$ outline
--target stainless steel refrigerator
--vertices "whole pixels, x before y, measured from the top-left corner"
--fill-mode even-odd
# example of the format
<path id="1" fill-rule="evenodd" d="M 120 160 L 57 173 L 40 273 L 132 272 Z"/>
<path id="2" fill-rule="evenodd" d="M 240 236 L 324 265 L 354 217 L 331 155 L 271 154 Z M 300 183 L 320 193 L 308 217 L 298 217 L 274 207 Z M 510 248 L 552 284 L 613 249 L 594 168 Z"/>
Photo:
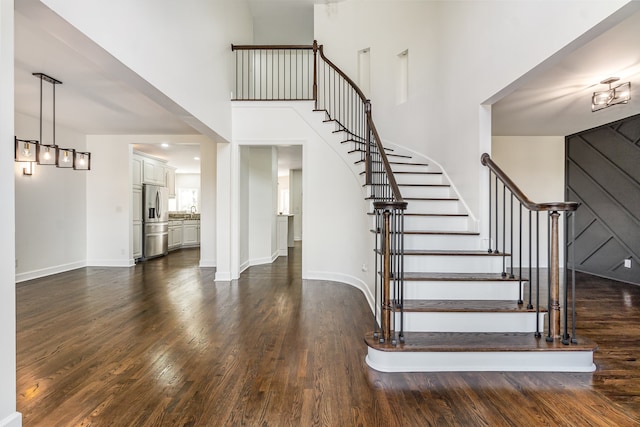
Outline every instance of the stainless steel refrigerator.
<path id="1" fill-rule="evenodd" d="M 143 187 L 143 211 L 142 215 L 143 221 L 143 260 L 168 254 L 168 188 L 145 184 Z"/>

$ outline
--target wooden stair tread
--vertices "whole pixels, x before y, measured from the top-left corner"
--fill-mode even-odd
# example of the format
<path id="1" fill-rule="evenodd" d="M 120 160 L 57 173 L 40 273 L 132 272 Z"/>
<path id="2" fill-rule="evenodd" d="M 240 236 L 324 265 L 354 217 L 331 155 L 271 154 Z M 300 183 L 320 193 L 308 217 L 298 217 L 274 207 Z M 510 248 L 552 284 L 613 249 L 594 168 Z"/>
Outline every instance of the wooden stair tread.
<path id="1" fill-rule="evenodd" d="M 459 199 L 455 197 L 451 197 L 429 198 L 404 197 L 404 200 L 423 201 L 459 201 Z"/>
<path id="2" fill-rule="evenodd" d="M 490 253 L 485 250 L 431 250 L 409 249 L 404 249 L 404 255 L 426 256 L 485 256 L 494 257 L 498 256 L 500 257 L 504 255 L 506 256 L 510 256 L 510 254 L 494 253 Z M 380 251 L 378 248 L 378 254 Z"/>
<path id="3" fill-rule="evenodd" d="M 406 217 L 407 216 L 422 217 L 468 217 L 469 215 L 465 213 L 406 213 L 402 214 Z M 375 215 L 375 212 L 368 212 L 367 215 L 371 215 L 369 216 Z"/>
<path id="4" fill-rule="evenodd" d="M 470 236 L 479 235 L 479 232 L 465 231 L 459 231 L 449 230 L 451 231 L 443 230 L 405 230 L 404 233 L 406 235 L 459 235 Z M 369 231 L 377 234 L 379 231 L 372 229 Z M 391 234 L 397 234 L 392 232 Z"/>
<path id="5" fill-rule="evenodd" d="M 398 165 L 419 166 L 429 166 L 429 164 L 423 163 L 419 163 L 401 162 L 389 161 L 389 164 L 394 165 Z M 357 164 L 365 162 L 365 160 L 359 160 L 355 162 L 353 164 Z M 374 160 L 371 162 L 376 163 L 383 163 L 380 161 Z M 394 173 L 398 173 L 396 172 L 394 171 Z"/>
<path id="6" fill-rule="evenodd" d="M 400 174 L 427 175 L 442 175 L 442 172 L 432 171 L 394 171 L 394 175 Z M 373 171 L 370 173 L 375 174 L 383 174 L 387 172 L 385 172 Z M 367 172 L 366 171 L 362 171 L 359 175 L 363 175 Z"/>
<path id="7" fill-rule="evenodd" d="M 517 304 L 517 302 L 512 300 L 404 300 L 404 312 L 440 312 L 479 313 L 535 313 L 536 309 L 528 309 L 526 304 Z M 547 311 L 546 307 L 540 307 L 540 312 L 542 313 Z"/>
<path id="8" fill-rule="evenodd" d="M 398 184 L 399 187 L 439 187 L 437 188 L 443 187 L 448 187 L 448 188 L 452 187 L 448 184 Z"/>
<path id="9" fill-rule="evenodd" d="M 391 153 L 387 153 L 386 156 L 389 157 L 403 158 L 410 159 L 412 158 L 412 156 L 397 154 Z M 367 151 L 365 150 L 357 148 L 354 149 L 347 152 L 348 154 L 357 153 L 364 153 Z M 359 143 L 356 141 L 352 141 L 357 143 Z M 386 149 L 385 152 L 387 151 Z"/>
<path id="10" fill-rule="evenodd" d="M 519 282 L 520 278 L 516 276 L 511 279 L 508 275 L 503 277 L 501 273 L 460 273 L 438 272 L 404 272 L 404 281 L 427 281 L 431 280 L 436 281 L 476 281 L 480 282 L 485 281 L 492 281 Z M 529 279 L 523 278 L 523 282 Z"/>
<path id="11" fill-rule="evenodd" d="M 576 337 L 577 344 L 564 345 L 559 339 L 548 343 L 544 335 L 537 339 L 533 333 L 488 333 L 438 332 L 404 332 L 405 343 L 398 342 L 395 346 L 388 342 L 381 344 L 373 336 L 373 332 L 368 332 L 365 337 L 365 343 L 371 348 L 382 351 L 397 352 L 496 352 L 551 351 L 595 351 L 599 348 L 595 342 L 581 336 Z"/>
<path id="12" fill-rule="evenodd" d="M 479 235 L 479 232 L 467 231 L 458 231 L 436 230 L 405 230 L 404 233 L 405 235 L 409 234 L 410 235 Z"/>

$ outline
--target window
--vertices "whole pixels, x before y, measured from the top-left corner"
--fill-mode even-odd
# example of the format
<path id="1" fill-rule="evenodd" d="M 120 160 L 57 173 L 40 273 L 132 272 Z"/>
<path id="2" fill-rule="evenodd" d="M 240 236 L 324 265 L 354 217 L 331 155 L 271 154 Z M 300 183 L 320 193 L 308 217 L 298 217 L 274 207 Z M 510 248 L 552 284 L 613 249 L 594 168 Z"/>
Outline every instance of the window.
<path id="1" fill-rule="evenodd" d="M 190 212 L 192 211 L 199 212 L 199 190 L 194 188 L 179 188 L 177 196 L 177 205 L 178 211 L 183 211 Z"/>

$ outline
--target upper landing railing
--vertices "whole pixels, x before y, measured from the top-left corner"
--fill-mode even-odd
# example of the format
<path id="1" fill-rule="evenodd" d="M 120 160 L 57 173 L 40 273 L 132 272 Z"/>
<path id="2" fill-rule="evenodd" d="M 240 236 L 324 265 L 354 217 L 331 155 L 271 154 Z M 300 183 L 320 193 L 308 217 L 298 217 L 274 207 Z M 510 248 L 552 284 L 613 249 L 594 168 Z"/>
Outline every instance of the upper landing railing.
<path id="1" fill-rule="evenodd" d="M 396 316 L 391 315 L 396 311 L 402 311 L 403 256 L 404 252 L 403 237 L 404 228 L 403 213 L 407 205 L 401 194 L 373 120 L 371 103 L 357 85 L 324 54 L 323 46 L 314 41 L 313 45 L 231 45 L 235 53 L 236 81 L 233 101 L 294 101 L 305 100 L 314 101 L 314 110 L 326 112 L 327 120 L 336 123 L 338 129 L 346 134 L 346 140 L 354 144 L 354 151 L 360 154 L 359 162 L 364 164 L 365 181 L 370 190 L 370 198 L 373 202 L 376 219 L 377 244 L 375 253 L 380 253 L 379 265 L 382 271 L 376 278 L 376 322 L 381 324 L 380 340 L 394 342 L 398 338 L 403 339 L 402 322 L 397 336 L 393 322 Z M 382 277 L 382 283 L 378 284 L 378 276 Z"/>

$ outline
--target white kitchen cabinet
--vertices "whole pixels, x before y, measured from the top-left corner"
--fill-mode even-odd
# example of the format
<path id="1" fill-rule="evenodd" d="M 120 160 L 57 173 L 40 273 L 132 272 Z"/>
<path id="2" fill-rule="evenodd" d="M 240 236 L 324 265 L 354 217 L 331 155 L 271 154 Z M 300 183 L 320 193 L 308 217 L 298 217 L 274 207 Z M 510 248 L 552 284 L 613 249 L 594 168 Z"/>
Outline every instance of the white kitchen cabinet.
<path id="1" fill-rule="evenodd" d="M 132 185 L 135 189 L 137 187 L 141 188 L 143 180 L 142 177 L 142 159 L 137 156 L 133 156 L 131 165 L 132 171 Z"/>
<path id="2" fill-rule="evenodd" d="M 157 161 L 151 159 L 143 158 L 143 183 L 148 184 L 152 184 L 161 186 L 165 186 L 165 166 L 161 163 Z"/>
<path id="3" fill-rule="evenodd" d="M 176 196 L 176 184 L 175 186 L 176 169 L 172 167 L 168 166 L 165 168 L 165 172 L 166 180 L 165 178 L 167 188 L 168 188 L 169 197 L 171 198 L 175 198 Z"/>
<path id="4" fill-rule="evenodd" d="M 175 220 L 173 221 L 169 221 L 169 237 L 168 235 L 169 240 L 168 245 L 170 250 L 177 249 L 181 247 L 183 243 L 183 221 L 179 220 Z"/>
<path id="5" fill-rule="evenodd" d="M 133 251 L 132 256 L 134 260 L 142 257 L 142 190 L 141 186 L 133 186 L 132 189 L 132 234 Z"/>
<path id="6" fill-rule="evenodd" d="M 135 186 L 132 190 L 132 219 L 133 223 L 142 223 L 142 189 Z"/>
<path id="7" fill-rule="evenodd" d="M 132 238 L 133 246 L 133 253 L 132 255 L 134 259 L 138 259 L 142 257 L 142 223 L 136 224 L 135 222 L 133 225 L 133 234 Z"/>
<path id="8" fill-rule="evenodd" d="M 200 220 L 185 220 L 183 227 L 183 239 L 182 246 L 198 246 L 200 243 Z"/>

